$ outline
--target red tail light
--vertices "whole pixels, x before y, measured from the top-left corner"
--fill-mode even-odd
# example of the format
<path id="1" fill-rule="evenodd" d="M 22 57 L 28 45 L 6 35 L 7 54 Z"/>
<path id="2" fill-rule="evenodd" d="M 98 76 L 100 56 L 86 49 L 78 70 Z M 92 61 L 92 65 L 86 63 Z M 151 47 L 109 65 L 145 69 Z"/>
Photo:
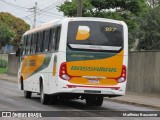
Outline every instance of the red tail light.
<path id="1" fill-rule="evenodd" d="M 66 62 L 65 62 L 61 64 L 59 72 L 59 77 L 64 80 L 70 80 L 72 78 L 68 75 L 67 71 Z"/>
<path id="2" fill-rule="evenodd" d="M 119 83 L 121 83 L 125 81 L 126 79 L 126 66 L 124 64 L 122 67 L 122 71 L 121 76 L 116 79 L 118 82 Z"/>

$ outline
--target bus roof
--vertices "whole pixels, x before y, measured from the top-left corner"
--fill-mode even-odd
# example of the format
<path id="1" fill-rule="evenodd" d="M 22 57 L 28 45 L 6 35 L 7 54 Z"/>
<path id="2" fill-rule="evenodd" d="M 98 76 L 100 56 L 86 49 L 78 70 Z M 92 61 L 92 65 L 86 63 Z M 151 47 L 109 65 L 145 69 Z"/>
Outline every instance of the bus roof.
<path id="1" fill-rule="evenodd" d="M 59 18 L 58 20 L 51 21 L 40 25 L 40 26 L 37 27 L 29 30 L 24 33 L 24 35 L 32 33 L 38 31 L 48 28 L 54 26 L 54 25 L 59 23 L 60 22 Z"/>
<path id="2" fill-rule="evenodd" d="M 116 20 L 104 18 L 89 17 L 70 17 L 72 18 L 67 18 L 54 20 L 40 25 L 40 26 L 37 27 L 32 29 L 25 32 L 24 35 L 32 33 L 38 31 L 51 27 L 53 27 L 55 25 L 59 24 L 64 21 L 79 21 L 83 20 L 90 21 L 105 21 L 106 23 L 106 21 L 110 22 L 123 24 L 125 22 Z"/>

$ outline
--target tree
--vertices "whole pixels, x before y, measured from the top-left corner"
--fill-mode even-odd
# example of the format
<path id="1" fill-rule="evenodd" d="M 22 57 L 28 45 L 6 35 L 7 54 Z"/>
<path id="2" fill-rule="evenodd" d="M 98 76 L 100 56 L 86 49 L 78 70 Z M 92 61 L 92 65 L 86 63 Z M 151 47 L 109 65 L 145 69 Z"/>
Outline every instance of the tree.
<path id="1" fill-rule="evenodd" d="M 21 38 L 22 34 L 29 29 L 29 25 L 23 20 L 12 15 L 10 13 L 0 12 L 0 23 L 6 24 L 4 25 L 7 26 L 9 30 L 14 31 L 15 35 L 15 36 L 11 44 L 15 47 L 13 48 L 17 48 Z"/>
<path id="2" fill-rule="evenodd" d="M 72 0 L 72 2 L 68 1 L 65 1 L 64 4 L 63 4 L 60 6 L 58 6 L 58 10 L 63 12 L 65 16 L 72 17 L 76 17 L 77 15 L 77 4 L 78 6 L 77 0 Z M 93 8 L 91 4 L 90 5 L 90 0 L 83 0 L 83 8 L 82 12 L 83 16 L 92 16 L 92 10 Z"/>
<path id="3" fill-rule="evenodd" d="M 147 0 L 150 7 L 153 8 L 157 6 L 160 2 L 160 0 Z"/>
<path id="4" fill-rule="evenodd" d="M 130 12 L 138 15 L 146 10 L 146 0 L 83 0 L 83 12 L 82 10 L 83 16 L 89 15 L 88 14 L 89 12 L 90 16 L 97 17 L 97 13 L 100 14 L 98 13 L 105 12 L 109 12 L 105 10 L 115 9 L 115 12 L 129 11 Z M 72 2 L 68 1 L 64 2 L 65 3 L 59 6 L 58 5 L 58 10 L 64 13 L 65 17 L 66 16 L 74 17 L 77 16 L 77 0 L 72 0 Z"/>
<path id="5" fill-rule="evenodd" d="M 142 17 L 146 14 L 148 10 L 148 6 L 147 5 L 146 0 L 83 0 L 83 12 L 82 10 L 83 17 L 97 17 L 114 19 L 121 20 L 125 21 L 127 23 L 129 30 L 129 46 L 130 50 L 132 48 L 134 43 L 138 36 L 140 31 L 140 26 L 139 22 Z M 58 10 L 64 13 L 65 17 L 66 16 L 74 17 L 77 16 L 77 0 L 72 0 L 72 2 L 68 1 L 64 2 L 65 3 L 60 6 L 58 6 Z"/>
<path id="6" fill-rule="evenodd" d="M 141 21 L 141 25 L 140 28 L 141 30 L 139 38 L 140 38 L 140 39 L 138 47 L 139 50 L 160 50 L 160 16 L 159 18 L 160 14 L 160 6 L 156 6 L 158 7 L 155 7 L 148 12 L 148 14 L 146 14 L 143 18 L 143 20 L 146 20 L 144 21 Z"/>
<path id="7" fill-rule="evenodd" d="M 1 48 L 1 47 L 6 45 L 7 44 L 11 44 L 12 41 L 15 36 L 15 35 L 14 31 L 9 28 L 6 24 L 2 23 L 0 23 L 0 50 Z"/>

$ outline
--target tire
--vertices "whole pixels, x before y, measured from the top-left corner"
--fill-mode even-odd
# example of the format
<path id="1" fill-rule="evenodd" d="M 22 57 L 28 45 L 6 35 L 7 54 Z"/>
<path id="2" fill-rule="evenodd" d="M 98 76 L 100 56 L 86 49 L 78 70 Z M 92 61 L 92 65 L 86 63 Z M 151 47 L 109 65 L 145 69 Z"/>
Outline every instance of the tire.
<path id="1" fill-rule="evenodd" d="M 95 105 L 94 104 L 94 100 L 93 102 L 92 96 L 91 98 L 90 96 L 86 98 L 86 105 L 91 106 Z"/>
<path id="2" fill-rule="evenodd" d="M 24 89 L 24 97 L 27 98 L 31 98 L 32 92 L 28 91 L 25 91 Z"/>
<path id="3" fill-rule="evenodd" d="M 21 90 L 24 90 L 23 78 L 22 77 L 20 81 L 21 85 Z"/>
<path id="4" fill-rule="evenodd" d="M 103 97 L 99 96 L 90 96 L 86 97 L 86 104 L 89 106 L 101 106 L 103 102 Z"/>
<path id="5" fill-rule="evenodd" d="M 56 105 L 59 101 L 59 99 L 57 95 L 52 95 L 54 96 L 51 96 L 50 100 L 51 104 Z"/>
<path id="6" fill-rule="evenodd" d="M 49 103 L 49 98 L 50 96 L 46 94 L 44 94 L 43 84 L 41 82 L 40 89 L 40 100 L 43 105 L 48 105 Z"/>
<path id="7" fill-rule="evenodd" d="M 95 107 L 96 106 L 102 106 L 103 102 L 103 97 L 96 97 Z"/>

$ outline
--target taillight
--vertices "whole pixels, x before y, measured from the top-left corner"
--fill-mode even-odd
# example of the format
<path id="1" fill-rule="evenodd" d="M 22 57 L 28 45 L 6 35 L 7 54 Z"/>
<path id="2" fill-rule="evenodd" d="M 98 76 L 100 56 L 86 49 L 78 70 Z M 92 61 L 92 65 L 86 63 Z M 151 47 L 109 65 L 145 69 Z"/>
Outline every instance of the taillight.
<path id="1" fill-rule="evenodd" d="M 118 82 L 119 83 L 121 83 L 125 81 L 126 79 L 126 66 L 124 64 L 122 67 L 122 71 L 121 76 L 116 79 Z"/>
<path id="2" fill-rule="evenodd" d="M 60 67 L 59 74 L 60 78 L 64 80 L 70 80 L 72 78 L 68 75 L 67 71 L 66 62 L 65 62 L 63 63 L 62 63 Z"/>

